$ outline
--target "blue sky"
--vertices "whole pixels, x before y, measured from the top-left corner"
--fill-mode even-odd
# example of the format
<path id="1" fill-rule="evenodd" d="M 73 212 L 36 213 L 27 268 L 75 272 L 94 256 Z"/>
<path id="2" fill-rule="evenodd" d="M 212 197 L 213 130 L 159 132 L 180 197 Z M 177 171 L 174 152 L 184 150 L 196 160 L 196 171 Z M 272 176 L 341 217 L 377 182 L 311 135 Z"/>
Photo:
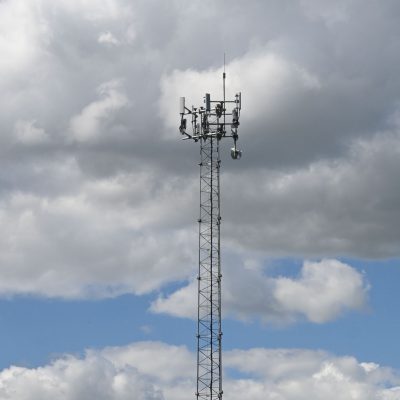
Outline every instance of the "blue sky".
<path id="1" fill-rule="evenodd" d="M 193 0 L 105 0 L 0 0 L 0 301 L 0 400 L 128 400 L 182 400 L 194 392 L 198 191 L 198 146 L 180 139 L 178 97 L 186 95 L 186 104 L 201 105 L 205 91 L 220 97 L 224 53 L 226 57 L 227 97 L 243 92 L 239 147 L 244 153 L 240 162 L 229 159 L 230 142 L 221 145 L 222 161 L 223 337 L 226 399 L 238 400 L 251 394 L 253 400 L 400 400 L 399 323 L 400 193 L 397 174 L 400 169 L 400 41 L 400 4 L 394 0 L 249 0 Z"/>
<path id="2" fill-rule="evenodd" d="M 3 330 L 0 337 L 2 345 L 2 369 L 13 364 L 31 367 L 40 366 L 65 353 L 82 354 L 86 348 L 101 348 L 107 346 L 123 346 L 135 341 L 155 340 L 177 345 L 184 344 L 194 350 L 195 342 L 195 322 L 185 319 L 168 317 L 151 313 L 148 309 L 154 295 L 139 296 L 126 295 L 109 300 L 87 301 L 67 301 L 27 297 L 4 300 L 0 303 Z M 400 300 L 397 288 L 397 283 L 400 273 L 397 260 L 370 262 L 352 260 L 348 262 L 364 273 L 370 286 L 367 306 L 364 312 L 350 312 L 336 320 L 325 324 L 311 324 L 304 321 L 296 324 L 283 327 L 265 325 L 259 321 L 241 322 L 230 319 L 224 321 L 224 349 L 260 347 L 324 349 L 339 355 L 351 354 L 364 361 L 373 361 L 383 365 L 399 368 L 399 351 L 396 345 L 396 340 L 400 332 L 400 323 L 396 315 Z M 278 269 L 293 274 L 297 270 L 295 261 L 285 260 L 286 268 Z"/>

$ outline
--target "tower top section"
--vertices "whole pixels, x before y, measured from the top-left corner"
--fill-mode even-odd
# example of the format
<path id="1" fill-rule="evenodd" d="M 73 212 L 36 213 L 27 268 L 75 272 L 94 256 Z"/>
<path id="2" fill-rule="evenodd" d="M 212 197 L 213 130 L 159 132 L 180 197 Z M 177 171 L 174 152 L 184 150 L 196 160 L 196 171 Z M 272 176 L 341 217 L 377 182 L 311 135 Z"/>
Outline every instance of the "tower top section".
<path id="1" fill-rule="evenodd" d="M 225 95 L 225 84 L 226 74 L 224 70 L 223 75 L 223 100 L 213 100 L 208 92 L 204 97 L 203 106 L 197 107 L 191 106 L 191 108 L 186 107 L 185 101 L 185 97 L 180 97 L 180 112 L 181 118 L 179 130 L 183 137 L 183 140 L 191 139 L 195 141 L 204 140 L 215 138 L 219 141 L 223 138 L 232 138 L 235 146 L 231 148 L 231 155 L 233 159 L 240 159 L 242 154 L 237 148 L 238 132 L 241 107 L 241 92 L 236 93 L 234 100 L 226 100 Z M 188 117 L 191 118 L 191 127 L 188 127 Z"/>

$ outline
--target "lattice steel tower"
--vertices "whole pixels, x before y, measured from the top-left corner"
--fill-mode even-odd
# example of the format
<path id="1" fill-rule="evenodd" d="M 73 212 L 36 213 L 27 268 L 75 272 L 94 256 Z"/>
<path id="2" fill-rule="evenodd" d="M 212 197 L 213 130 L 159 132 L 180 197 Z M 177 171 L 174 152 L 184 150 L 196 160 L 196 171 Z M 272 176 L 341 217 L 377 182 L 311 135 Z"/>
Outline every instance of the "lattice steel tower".
<path id="1" fill-rule="evenodd" d="M 233 138 L 234 146 L 231 150 L 232 159 L 240 159 L 241 151 L 237 149 L 238 131 L 241 106 L 241 93 L 235 94 L 235 100 L 225 101 L 225 84 L 226 74 L 224 70 L 223 75 L 223 100 L 212 101 L 210 95 L 206 92 L 204 100 L 204 106 L 188 109 L 185 105 L 185 98 L 181 96 L 180 103 L 181 124 L 179 129 L 184 139 L 191 139 L 200 144 L 200 201 L 199 234 L 198 304 L 197 347 L 197 386 L 196 395 L 197 399 L 211 400 L 222 399 L 222 350 L 221 343 L 222 339 L 221 318 L 221 260 L 220 237 L 221 216 L 220 189 L 220 169 L 221 165 L 219 144 L 223 138 Z M 191 116 L 191 125 L 190 134 L 187 130 L 187 120 L 185 116 Z M 234 107 L 231 111 L 227 113 L 227 106 Z"/>

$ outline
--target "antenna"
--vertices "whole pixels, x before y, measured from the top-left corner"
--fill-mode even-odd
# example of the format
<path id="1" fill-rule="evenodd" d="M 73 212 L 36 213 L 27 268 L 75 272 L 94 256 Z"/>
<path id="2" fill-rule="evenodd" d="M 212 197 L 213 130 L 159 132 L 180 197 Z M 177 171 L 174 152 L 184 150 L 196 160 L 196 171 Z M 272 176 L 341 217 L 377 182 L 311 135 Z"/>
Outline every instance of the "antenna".
<path id="1" fill-rule="evenodd" d="M 185 97 L 180 97 L 180 113 L 182 116 L 185 112 Z"/>
<path id="2" fill-rule="evenodd" d="M 210 94 L 208 93 L 206 93 L 205 98 L 206 111 L 211 111 L 211 103 Z"/>
<path id="3" fill-rule="evenodd" d="M 226 117 L 225 119 L 226 113 L 225 105 L 226 97 L 226 79 L 225 64 L 226 60 L 225 59 L 225 51 L 224 54 L 224 62 L 223 79 L 223 100 L 224 104 L 223 111 L 223 122 L 225 127 L 226 121 Z"/>
<path id="4" fill-rule="evenodd" d="M 221 261 L 220 238 L 221 215 L 220 192 L 220 171 L 221 163 L 219 146 L 222 139 L 233 138 L 234 146 L 231 150 L 232 159 L 240 159 L 242 152 L 237 149 L 238 131 L 241 106 L 241 93 L 236 94 L 235 99 L 227 102 L 225 88 L 226 75 L 225 68 L 225 53 L 224 55 L 223 86 L 223 100 L 212 101 L 210 93 L 206 93 L 204 99 L 205 107 L 192 107 L 191 110 L 185 107 L 185 97 L 181 98 L 180 105 L 181 122 L 179 130 L 183 136 L 183 140 L 191 139 L 200 143 L 200 194 L 199 241 L 198 298 L 197 341 L 197 383 L 196 396 L 197 400 L 222 400 L 222 334 L 221 311 Z M 186 114 L 191 116 L 191 133 L 187 132 Z M 231 113 L 227 113 L 227 105 L 234 107 Z M 226 116 L 231 116 L 233 121 L 227 122 Z"/>

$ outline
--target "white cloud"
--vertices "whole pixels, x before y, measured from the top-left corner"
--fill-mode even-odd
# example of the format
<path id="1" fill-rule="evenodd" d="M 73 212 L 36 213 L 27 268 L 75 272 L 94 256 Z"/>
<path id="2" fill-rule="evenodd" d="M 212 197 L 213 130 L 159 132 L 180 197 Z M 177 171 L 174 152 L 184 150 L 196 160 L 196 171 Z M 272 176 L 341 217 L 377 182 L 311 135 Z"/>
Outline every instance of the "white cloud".
<path id="1" fill-rule="evenodd" d="M 265 118 L 280 112 L 284 104 L 303 93 L 318 91 L 321 85 L 317 77 L 312 75 L 303 68 L 270 51 L 261 51 L 248 53 L 239 59 L 234 60 L 226 66 L 227 73 L 227 99 L 233 99 L 236 92 L 242 91 L 243 113 L 245 120 Z M 176 70 L 169 75 L 164 75 L 161 80 L 160 112 L 169 128 L 176 128 L 177 124 L 178 102 L 180 96 L 185 96 L 187 107 L 202 105 L 205 92 L 210 92 L 212 99 L 218 100 L 222 98 L 222 80 L 223 66 L 218 68 L 199 71 L 190 69 L 182 71 Z M 171 134 L 177 134 L 171 130 Z M 171 106 L 176 103 L 176 107 Z"/>
<path id="2" fill-rule="evenodd" d="M 338 399 L 342 400 L 357 399 L 373 400 L 390 398 L 392 390 L 397 390 L 398 376 L 389 369 L 378 366 L 375 370 L 367 371 L 354 357 L 336 357 L 321 351 L 276 349 L 272 350 L 258 348 L 245 351 L 241 350 L 235 350 L 227 354 L 225 358 L 225 365 L 234 368 L 251 375 L 251 379 L 244 379 L 234 383 L 230 388 L 233 394 L 237 386 L 254 390 L 255 398 L 264 398 L 267 392 L 271 399 L 298 399 L 302 400 L 311 399 Z M 392 382 L 383 390 L 379 383 L 386 381 Z"/>
<path id="3" fill-rule="evenodd" d="M 123 93 L 121 83 L 117 80 L 113 80 L 102 84 L 97 89 L 100 99 L 92 102 L 88 105 L 84 107 L 82 111 L 71 119 L 70 127 L 74 138 L 78 141 L 83 142 L 101 137 L 104 130 L 104 124 L 114 117 L 118 110 L 128 105 L 129 102 L 127 96 Z"/>
<path id="4" fill-rule="evenodd" d="M 56 398 L 63 400 L 90 400 L 94 398 L 101 400 L 127 400 L 133 398 L 143 400 L 154 400 L 163 399 L 161 393 L 155 389 L 151 382 L 132 368 L 117 369 L 111 362 L 96 354 L 90 354 L 83 360 L 70 357 L 58 360 L 49 366 L 32 370 L 23 368 L 13 367 L 3 371 L 0 376 L 0 397 L 5 400 L 48 400 Z"/>
<path id="5" fill-rule="evenodd" d="M 121 30 L 120 36 L 117 36 L 113 33 L 109 31 L 105 31 L 100 33 L 97 39 L 98 43 L 109 46 L 132 45 L 135 40 L 137 35 L 136 30 L 134 24 L 130 24 L 123 30 Z"/>
<path id="6" fill-rule="evenodd" d="M 55 398 L 62 400 L 87 400 L 91 399 L 124 400 L 135 398 L 141 400 L 175 399 L 182 400 L 193 394 L 195 382 L 195 357 L 184 347 L 172 346 L 161 343 L 142 342 L 119 348 L 109 348 L 99 351 L 88 351 L 82 360 L 68 355 L 48 365 L 34 369 L 11 367 L 0 372 L 0 397 L 5 400 L 49 400 Z M 254 348 L 249 350 L 235 350 L 225 353 L 224 366 L 235 371 L 238 378 L 232 379 L 227 371 L 224 382 L 224 392 L 226 397 L 235 400 L 250 396 L 254 399 L 305 400 L 387 400 L 399 399 L 399 388 L 400 380 L 396 371 L 378 365 L 372 370 L 365 369 L 362 364 L 352 357 L 336 357 L 321 351 Z"/>
<path id="7" fill-rule="evenodd" d="M 30 2 L 26 2 L 19 0 L 14 1 L 4 1 L 0 2 L 0 13 L 1 17 L 0 32 L 0 52 L 2 55 L 0 59 L 0 85 L 3 87 L 20 78 L 19 74 L 29 74 L 33 63 L 41 63 L 47 59 L 47 55 L 45 50 L 51 36 L 49 26 L 41 11 L 40 7 L 36 7 Z"/>
<path id="8" fill-rule="evenodd" d="M 340 314 L 345 310 L 352 309 L 354 310 L 361 309 L 365 306 L 366 296 L 366 287 L 362 277 L 359 272 L 347 265 L 335 260 L 324 260 L 320 263 L 306 262 L 301 272 L 301 277 L 297 280 L 282 277 L 276 280 L 275 295 L 278 302 L 283 308 L 295 313 L 304 314 L 311 322 L 325 322 L 334 318 Z"/>
<path id="9" fill-rule="evenodd" d="M 195 357 L 188 350 L 185 346 L 174 346 L 159 342 L 140 342 L 127 347 L 114 347 L 106 348 L 101 352 L 102 356 L 111 361 L 120 368 L 131 365 L 142 374 L 152 377 L 158 384 L 178 382 L 180 380 L 188 380 L 193 379 L 194 373 L 193 365 L 195 362 Z"/>
<path id="10" fill-rule="evenodd" d="M 76 163 L 71 162 L 70 168 L 63 171 L 62 166 L 53 165 L 53 173 L 56 180 L 63 176 L 67 194 L 51 197 L 42 197 L 34 194 L 16 193 L 2 201 L 0 212 L 1 227 L 5 233 L 0 241 L 0 257 L 1 269 L 0 294 L 28 293 L 47 296 L 76 297 L 108 297 L 133 292 L 138 294 L 155 290 L 165 283 L 184 278 L 191 274 L 195 249 L 195 234 L 188 236 L 186 228 L 168 226 L 174 219 L 178 220 L 187 200 L 184 196 L 177 200 L 173 195 L 173 185 L 182 183 L 167 181 L 163 186 L 142 171 L 109 179 L 87 182 L 76 168 Z M 37 167 L 37 171 L 33 170 L 33 176 L 44 174 L 49 169 Z M 159 208 L 159 202 L 164 202 L 164 209 Z"/>
<path id="11" fill-rule="evenodd" d="M 348 265 L 335 260 L 326 259 L 319 262 L 305 262 L 298 277 L 294 278 L 282 277 L 271 278 L 257 270 L 244 270 L 228 261 L 223 282 L 223 291 L 224 313 L 243 319 L 259 318 L 265 322 L 285 323 L 294 321 L 300 318 L 304 318 L 315 323 L 323 323 L 334 319 L 350 310 L 362 310 L 366 305 L 368 287 L 360 273 Z M 197 284 L 194 280 L 187 286 L 180 289 L 166 297 L 159 297 L 151 306 L 152 311 L 158 313 L 164 313 L 175 316 L 196 318 L 196 296 Z"/>
<path id="12" fill-rule="evenodd" d="M 107 31 L 100 34 L 98 38 L 98 42 L 102 44 L 115 45 L 119 45 L 120 43 L 120 42 L 111 32 Z"/>

